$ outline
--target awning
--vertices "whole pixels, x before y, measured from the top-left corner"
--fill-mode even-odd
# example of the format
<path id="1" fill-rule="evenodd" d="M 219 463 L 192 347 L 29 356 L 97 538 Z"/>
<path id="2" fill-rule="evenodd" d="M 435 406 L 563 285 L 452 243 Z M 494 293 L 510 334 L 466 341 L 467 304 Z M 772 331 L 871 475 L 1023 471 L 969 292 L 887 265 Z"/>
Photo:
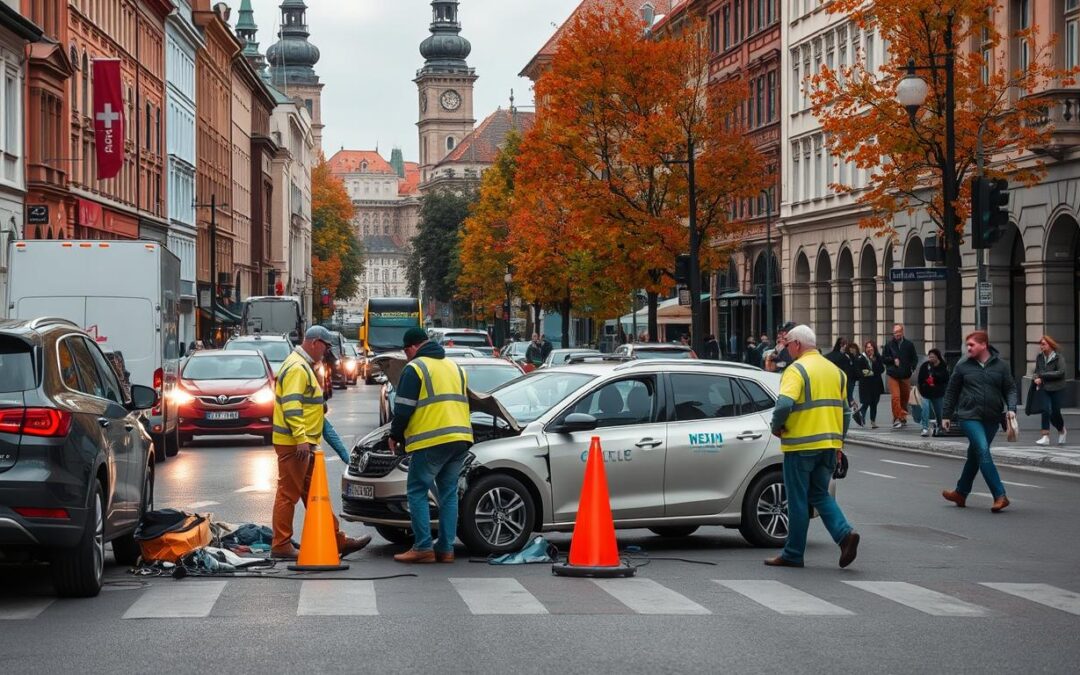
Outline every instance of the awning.
<path id="1" fill-rule="evenodd" d="M 241 321 L 241 317 L 237 316 L 221 306 L 216 306 L 213 315 L 213 319 L 215 323 L 225 325 L 239 325 Z M 209 317 L 211 313 L 208 308 L 200 308 L 200 312 L 205 316 Z"/>
<path id="2" fill-rule="evenodd" d="M 719 295 L 717 304 L 719 308 L 724 308 L 740 306 L 748 306 L 756 301 L 756 296 L 742 293 L 738 291 L 732 291 Z"/>
<path id="3" fill-rule="evenodd" d="M 689 307 L 680 306 L 678 298 L 671 298 L 658 303 L 657 311 L 658 325 L 690 323 L 691 312 Z M 646 307 L 636 312 L 639 327 L 647 326 L 648 308 Z M 620 322 L 628 331 L 633 324 L 633 315 L 628 313 L 619 318 Z M 701 302 L 707 302 L 712 297 L 708 292 L 700 295 Z"/>

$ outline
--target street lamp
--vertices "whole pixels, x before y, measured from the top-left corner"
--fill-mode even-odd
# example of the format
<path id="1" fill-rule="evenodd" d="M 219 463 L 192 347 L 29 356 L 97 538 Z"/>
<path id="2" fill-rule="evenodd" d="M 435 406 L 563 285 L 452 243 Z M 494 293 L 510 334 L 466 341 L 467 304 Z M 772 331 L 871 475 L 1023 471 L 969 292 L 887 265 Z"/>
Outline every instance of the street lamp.
<path id="1" fill-rule="evenodd" d="M 504 345 L 510 343 L 511 335 L 511 326 L 510 322 L 512 302 L 512 295 L 511 297 L 513 278 L 512 267 L 508 264 L 504 276 L 504 281 L 506 293 L 506 302 L 504 316 L 506 323 L 506 328 Z"/>
<path id="2" fill-rule="evenodd" d="M 929 93 L 929 87 L 926 81 L 917 75 L 917 70 L 934 71 L 943 70 L 945 75 L 945 97 L 944 106 L 945 156 L 942 171 L 943 209 L 942 217 L 945 242 L 946 283 L 945 320 L 945 345 L 946 359 L 953 364 L 961 357 L 962 328 L 961 321 L 962 290 L 960 278 L 961 257 L 959 248 L 960 238 L 956 225 L 956 215 L 954 203 L 957 198 L 955 119 L 955 50 L 953 30 L 954 14 L 949 12 L 944 35 L 945 54 L 929 54 L 931 65 L 917 66 L 914 60 L 909 60 L 905 75 L 896 86 L 896 100 L 907 109 L 912 128 L 916 129 L 918 109 L 924 104 Z M 937 63 L 937 56 L 945 57 L 942 66 Z"/>
<path id="3" fill-rule="evenodd" d="M 765 332 L 771 336 L 775 328 L 773 323 L 774 311 L 774 303 L 772 283 L 772 234 L 771 211 L 772 206 L 771 197 L 772 186 L 760 192 L 765 196 L 766 207 L 766 234 L 765 275 L 766 313 Z"/>

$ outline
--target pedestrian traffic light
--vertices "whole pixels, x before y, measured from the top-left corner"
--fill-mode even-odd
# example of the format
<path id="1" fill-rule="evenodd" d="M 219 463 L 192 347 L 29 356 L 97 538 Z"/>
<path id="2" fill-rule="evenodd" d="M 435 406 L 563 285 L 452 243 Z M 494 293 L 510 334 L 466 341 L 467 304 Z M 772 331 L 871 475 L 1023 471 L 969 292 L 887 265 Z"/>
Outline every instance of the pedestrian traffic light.
<path id="1" fill-rule="evenodd" d="M 1009 202 L 1008 182 L 1004 179 L 990 179 L 983 177 L 973 177 L 972 182 L 972 247 L 976 249 L 988 249 L 1001 239 L 1009 222 L 1008 206 Z"/>
<path id="2" fill-rule="evenodd" d="M 677 284 L 688 285 L 690 280 L 690 256 L 685 254 L 676 256 L 674 277 Z"/>

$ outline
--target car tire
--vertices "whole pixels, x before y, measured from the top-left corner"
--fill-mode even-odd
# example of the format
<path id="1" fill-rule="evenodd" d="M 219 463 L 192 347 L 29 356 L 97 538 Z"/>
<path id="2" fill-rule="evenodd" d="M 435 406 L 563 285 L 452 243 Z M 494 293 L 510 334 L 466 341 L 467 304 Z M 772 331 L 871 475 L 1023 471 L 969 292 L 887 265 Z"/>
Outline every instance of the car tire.
<path id="1" fill-rule="evenodd" d="M 669 538 L 681 538 L 690 536 L 698 530 L 700 526 L 665 526 L 663 527 L 649 528 L 650 531 L 659 536 Z"/>
<path id="2" fill-rule="evenodd" d="M 180 434 L 178 429 L 175 429 L 172 434 L 168 434 L 165 447 L 165 454 L 169 457 L 174 457 L 180 452 Z"/>
<path id="3" fill-rule="evenodd" d="M 519 480 L 507 474 L 493 473 L 482 477 L 469 486 L 459 506 L 460 521 L 459 536 L 469 550 L 478 554 L 497 554 L 519 551 L 532 534 L 535 520 L 536 505 L 531 494 Z M 495 522 L 496 513 L 501 515 L 501 522 Z M 511 527 L 507 533 L 502 530 L 507 526 Z M 486 515 L 490 509 L 492 516 Z"/>
<path id="4" fill-rule="evenodd" d="M 75 547 L 54 552 L 52 559 L 51 570 L 54 586 L 58 595 L 62 597 L 96 597 L 101 591 L 103 580 L 105 533 L 104 529 L 106 508 L 102 487 L 98 481 L 94 480 L 91 487 L 90 504 L 83 533 Z"/>
<path id="5" fill-rule="evenodd" d="M 192 443 L 193 439 L 193 435 L 184 434 L 180 434 L 179 438 L 179 442 L 181 447 L 186 446 Z"/>
<path id="6" fill-rule="evenodd" d="M 155 463 L 163 463 L 166 461 L 168 454 L 168 444 L 164 433 L 159 435 L 153 435 L 152 440 L 154 448 Z"/>
<path id="7" fill-rule="evenodd" d="M 119 565 L 132 566 L 136 564 L 141 554 L 140 546 L 134 537 L 134 531 L 111 541 L 115 560 Z M 154 466 L 148 462 L 144 470 L 143 487 L 142 485 L 139 518 L 139 524 L 147 512 L 152 511 L 154 507 Z"/>
<path id="8" fill-rule="evenodd" d="M 412 545 L 414 538 L 413 533 L 411 529 L 385 525 L 376 525 L 375 528 L 378 534 L 392 544 L 405 545 Z"/>
<path id="9" fill-rule="evenodd" d="M 742 518 L 739 528 L 741 534 L 752 545 L 765 548 L 778 548 L 784 546 L 787 538 L 788 519 L 787 514 L 787 499 L 781 471 L 771 471 L 756 479 L 747 491 L 743 501 Z"/>

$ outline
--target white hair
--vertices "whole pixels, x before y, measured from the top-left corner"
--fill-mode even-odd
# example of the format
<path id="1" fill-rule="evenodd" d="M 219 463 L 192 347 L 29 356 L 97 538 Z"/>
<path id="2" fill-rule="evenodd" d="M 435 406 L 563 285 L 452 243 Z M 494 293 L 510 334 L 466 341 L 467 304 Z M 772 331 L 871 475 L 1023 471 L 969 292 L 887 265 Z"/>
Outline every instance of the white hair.
<path id="1" fill-rule="evenodd" d="M 805 324 L 801 324 L 787 332 L 787 341 L 797 341 L 805 348 L 812 349 L 817 347 L 817 337 L 812 328 Z"/>

